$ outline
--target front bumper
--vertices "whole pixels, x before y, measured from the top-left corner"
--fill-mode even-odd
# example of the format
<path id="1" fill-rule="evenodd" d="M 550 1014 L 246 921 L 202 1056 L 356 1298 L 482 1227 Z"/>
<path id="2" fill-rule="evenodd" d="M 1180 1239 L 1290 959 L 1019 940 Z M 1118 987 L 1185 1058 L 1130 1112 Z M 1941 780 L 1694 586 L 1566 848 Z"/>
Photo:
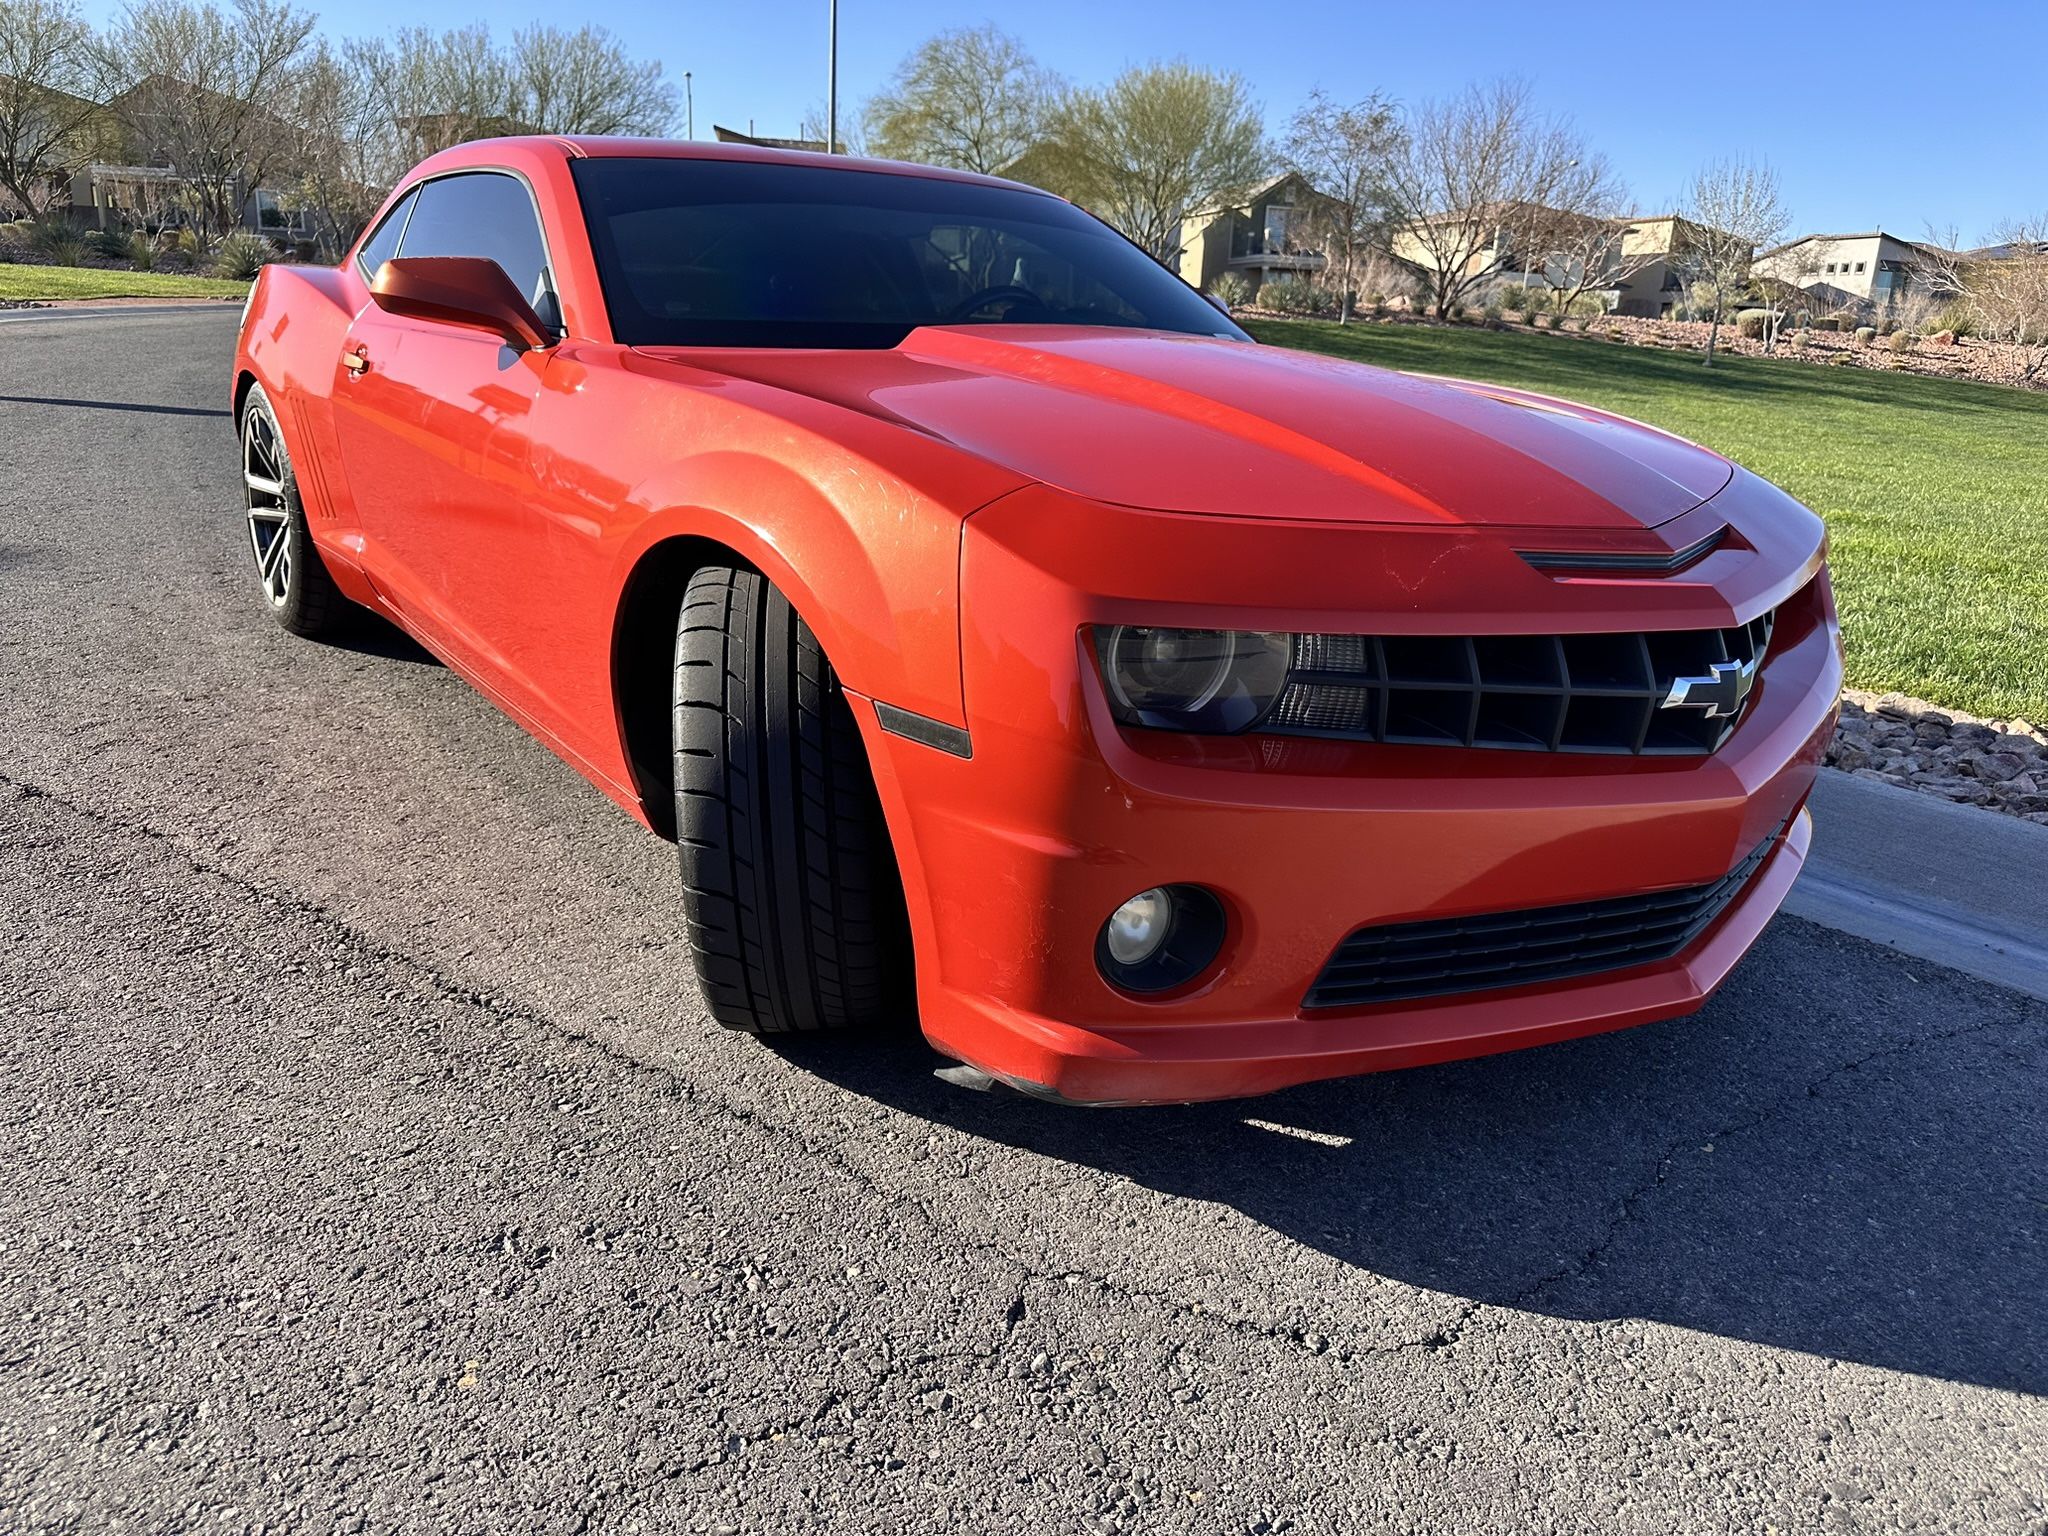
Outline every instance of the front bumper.
<path id="1" fill-rule="evenodd" d="M 1755 939 L 1797 876 L 1811 835 L 1803 805 L 1831 731 L 1841 678 L 1839 643 L 1814 526 L 1808 551 L 1761 483 L 1741 477 L 1756 500 L 1744 544 L 1686 576 L 1572 584 L 1529 570 L 1497 535 L 1257 526 L 1082 506 L 1047 493 L 1021 492 L 969 520 L 963 554 L 963 671 L 973 756 L 966 760 L 882 731 L 870 704 L 859 709 L 906 879 L 924 1030 L 935 1047 L 1032 1093 L 1082 1103 L 1172 1102 L 1256 1094 L 1316 1079 L 1455 1059 L 1623 1027 L 1697 1009 Z M 1739 729 L 1712 758 L 1636 759 L 1253 737 L 1204 740 L 1118 728 L 1110 717 L 1082 639 L 1085 625 L 1156 618 L 1197 626 L 1515 633 L 1628 627 L 1655 613 L 1666 627 L 1735 623 L 1782 604 L 1780 628 Z M 1716 880 L 1783 828 L 1740 896 L 1688 947 L 1671 960 L 1552 983 L 1342 1009 L 1303 1009 L 1304 994 L 1340 942 L 1361 926 L 1589 901 Z M 1218 963 L 1183 991 L 1140 999 L 1112 989 L 1092 963 L 1096 934 L 1109 911 L 1138 890 L 1177 880 L 1203 884 L 1223 898 L 1230 926 Z M 1455 580 L 1414 574 L 1448 564 Z"/>

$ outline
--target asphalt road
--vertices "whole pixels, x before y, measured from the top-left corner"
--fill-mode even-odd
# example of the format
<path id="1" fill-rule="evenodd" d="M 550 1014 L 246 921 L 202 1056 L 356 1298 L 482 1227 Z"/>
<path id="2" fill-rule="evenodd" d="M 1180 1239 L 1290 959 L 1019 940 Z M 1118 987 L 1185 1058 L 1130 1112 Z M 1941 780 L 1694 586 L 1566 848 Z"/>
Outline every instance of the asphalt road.
<path id="1" fill-rule="evenodd" d="M 688 983 L 671 855 L 454 677 L 392 634 L 327 648 L 276 631 L 253 595 L 224 396 L 232 311 L 0 324 L 0 1531 L 1489 1532 L 2048 1531 L 2047 1006 L 1786 918 L 1700 1017 L 1505 1058 L 1312 1088 L 1249 1104 L 1090 1114 L 948 1088 L 912 1041 L 849 1040 L 776 1051 L 711 1027 Z"/>

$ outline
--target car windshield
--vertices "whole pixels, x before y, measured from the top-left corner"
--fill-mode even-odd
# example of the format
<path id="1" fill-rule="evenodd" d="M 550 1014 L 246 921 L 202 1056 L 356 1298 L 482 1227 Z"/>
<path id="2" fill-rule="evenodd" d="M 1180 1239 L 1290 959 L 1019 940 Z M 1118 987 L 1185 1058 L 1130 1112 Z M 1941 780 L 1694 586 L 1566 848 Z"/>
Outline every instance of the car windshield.
<path id="1" fill-rule="evenodd" d="M 573 162 L 615 337 L 625 344 L 888 349 L 921 325 L 1017 323 L 1123 327 L 1246 339 L 1214 306 L 1107 226 L 1058 198 L 1026 190 L 886 172 L 713 159 L 593 158 Z"/>

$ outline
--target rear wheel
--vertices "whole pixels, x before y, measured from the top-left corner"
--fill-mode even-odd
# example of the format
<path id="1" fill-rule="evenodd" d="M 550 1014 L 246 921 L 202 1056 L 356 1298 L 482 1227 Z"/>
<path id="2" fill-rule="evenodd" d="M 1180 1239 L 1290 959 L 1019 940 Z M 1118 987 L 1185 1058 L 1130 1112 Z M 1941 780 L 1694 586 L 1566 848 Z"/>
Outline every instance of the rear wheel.
<path id="1" fill-rule="evenodd" d="M 247 529 L 262 594 L 268 608 L 286 630 L 308 638 L 333 631 L 348 604 L 335 587 L 311 539 L 291 460 L 276 415 L 260 385 L 252 385 L 245 401 L 240 427 Z"/>
<path id="2" fill-rule="evenodd" d="M 878 1025 L 907 1015 L 911 993 L 910 956 L 900 883 L 857 725 L 836 676 L 809 628 L 775 587 L 756 572 L 717 567 L 699 569 L 688 584 L 676 635 L 673 704 L 675 807 L 686 915 L 697 973 L 713 1017 L 726 1027 L 763 1034 Z"/>

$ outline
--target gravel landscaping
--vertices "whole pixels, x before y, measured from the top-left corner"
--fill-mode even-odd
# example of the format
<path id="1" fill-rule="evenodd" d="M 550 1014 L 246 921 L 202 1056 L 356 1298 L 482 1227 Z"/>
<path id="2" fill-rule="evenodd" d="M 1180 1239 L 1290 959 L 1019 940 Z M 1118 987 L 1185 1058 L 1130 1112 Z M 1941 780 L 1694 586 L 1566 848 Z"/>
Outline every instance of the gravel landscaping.
<path id="1" fill-rule="evenodd" d="M 1877 694 L 1847 689 L 1837 734 L 1825 760 L 1837 769 L 1953 801 L 2003 812 L 2048 826 L 2048 731 L 2024 719 L 1984 720 L 1895 693 Z"/>
<path id="2" fill-rule="evenodd" d="M 2038 366 L 2039 350 L 1942 332 L 1895 346 L 1890 336 L 1860 343 L 1852 331 L 1787 330 L 1781 334 L 1774 353 L 1766 354 L 1762 341 L 1740 337 L 1732 323 L 1723 321 L 1716 345 L 1717 353 L 1733 356 L 1765 357 L 1825 366 L 1852 366 L 1878 372 L 1963 380 L 2048 391 L 2048 367 Z M 1706 322 L 1620 316 L 1572 317 L 1559 324 L 1528 325 L 1506 319 L 1482 320 L 1475 310 L 1459 321 L 1445 321 L 1390 306 L 1382 315 L 1360 314 L 1351 323 L 1357 326 L 1417 327 L 1459 331 L 1484 330 L 1615 344 L 1686 353 L 1704 353 L 1710 328 Z M 1292 317 L 1251 305 L 1232 309 L 1240 319 L 1284 320 Z"/>

